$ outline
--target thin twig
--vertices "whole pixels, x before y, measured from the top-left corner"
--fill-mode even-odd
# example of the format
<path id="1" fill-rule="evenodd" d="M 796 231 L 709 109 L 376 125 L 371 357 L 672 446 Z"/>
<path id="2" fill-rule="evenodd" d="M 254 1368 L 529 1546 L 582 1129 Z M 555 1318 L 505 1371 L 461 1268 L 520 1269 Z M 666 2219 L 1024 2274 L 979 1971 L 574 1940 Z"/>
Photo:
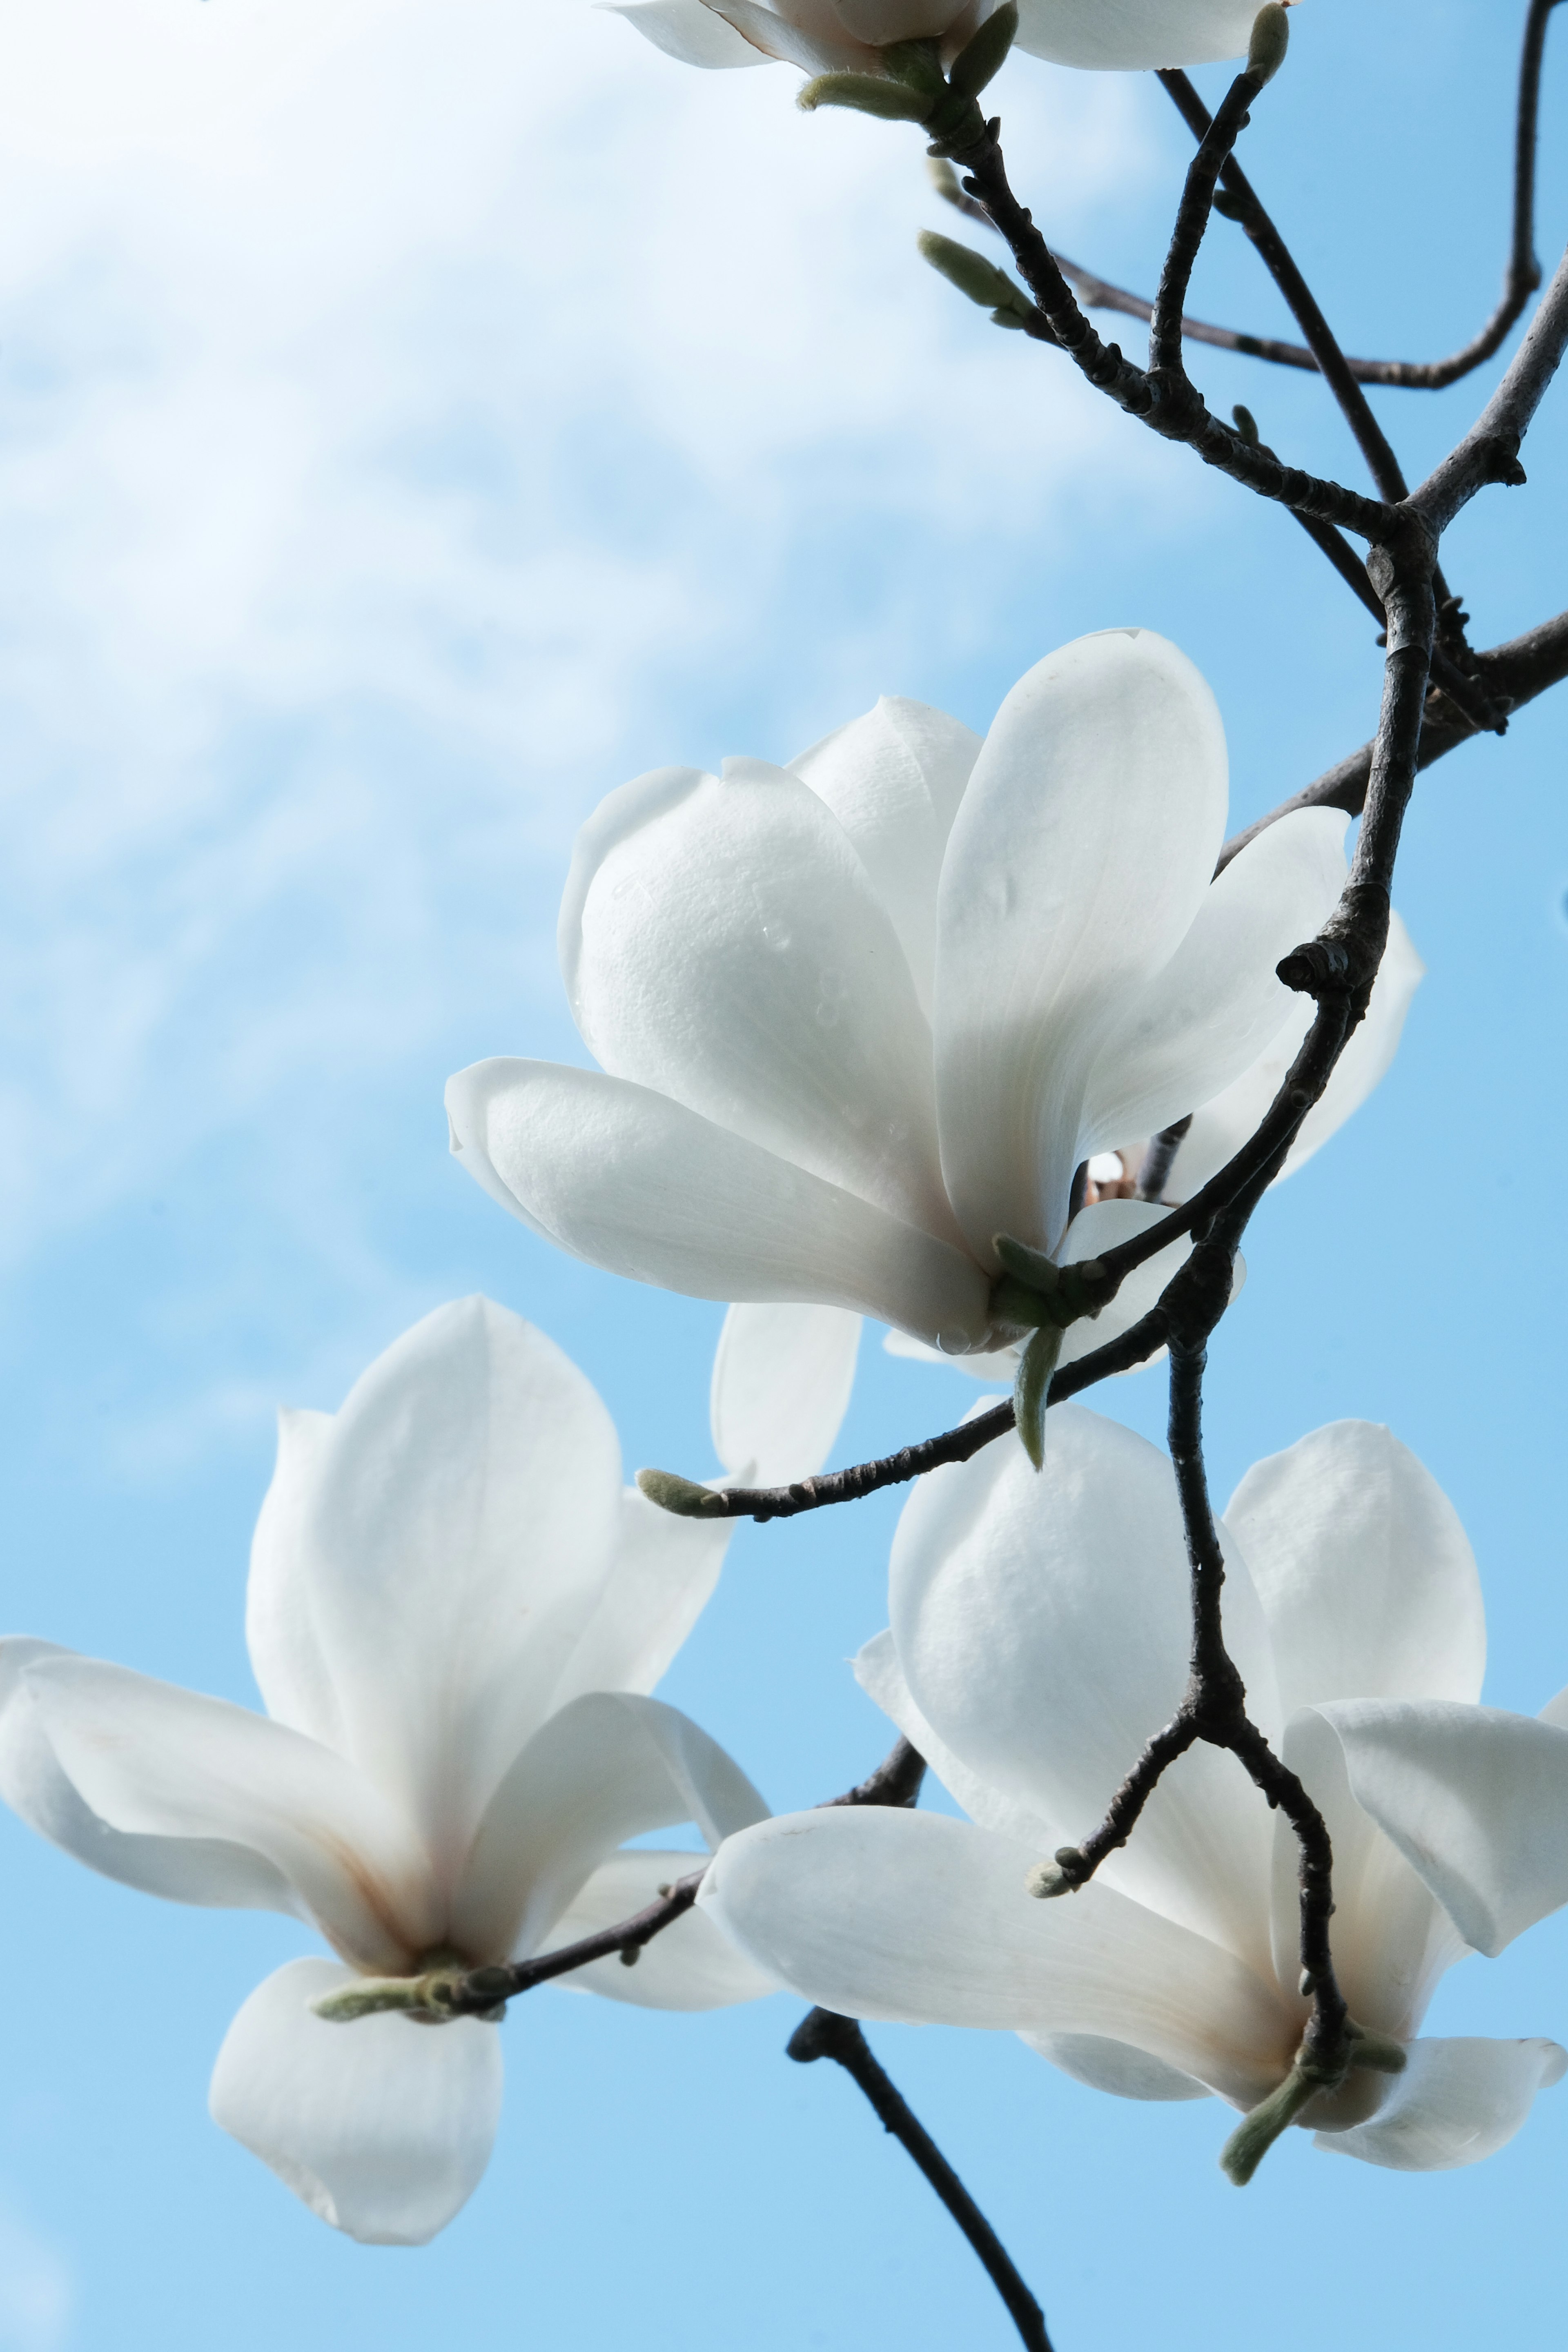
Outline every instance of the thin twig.
<path id="1" fill-rule="evenodd" d="M 786 2055 L 803 2064 L 829 2057 L 846 2071 L 864 2095 L 886 2131 L 897 2138 L 941 2200 L 987 2273 L 1029 2352 L 1052 2352 L 1043 2312 L 975 2200 L 873 2055 L 858 2022 L 817 2007 L 809 2012 L 786 2043 Z"/>
<path id="2" fill-rule="evenodd" d="M 1568 257 L 1567 254 L 1558 267 L 1521 345 L 1493 395 L 1469 432 L 1415 491 L 1408 503 L 1436 534 L 1441 534 L 1479 489 L 1489 485 L 1521 486 L 1526 478 L 1518 455 L 1523 436 L 1560 363 L 1568 337 Z"/>
<path id="3" fill-rule="evenodd" d="M 1201 459 L 1258 494 L 1376 542 L 1389 528 L 1389 509 L 1342 485 L 1308 475 L 1249 443 L 1213 415 L 1186 378 L 1152 373 L 1127 361 L 1117 345 L 1103 342 L 1082 312 L 1043 236 L 1010 188 L 996 125 L 993 121 L 976 142 L 955 159 L 967 175 L 963 189 L 981 204 L 1008 247 L 1037 308 L 1024 327 L 1037 340 L 1060 347 L 1089 382 L 1161 436 L 1192 447 Z"/>
<path id="4" fill-rule="evenodd" d="M 1568 677 L 1568 611 L 1518 636 L 1477 656 L 1478 675 L 1497 705 L 1514 711 Z M 1357 816 L 1362 811 L 1370 780 L 1374 743 L 1370 741 L 1225 843 L 1215 871 L 1221 871 L 1251 840 L 1282 817 L 1305 807 L 1333 807 Z M 1446 705 L 1427 701 L 1417 758 L 1418 768 L 1425 769 L 1477 735 L 1478 726 Z"/>
<path id="5" fill-rule="evenodd" d="M 1424 362 L 1344 355 L 1345 369 L 1357 383 L 1421 390 L 1446 389 L 1495 354 L 1542 279 L 1534 251 L 1534 204 L 1541 70 L 1548 19 L 1560 0 L 1531 0 L 1523 37 L 1517 101 L 1511 236 L 1501 299 L 1481 330 L 1458 351 L 1438 361 Z M 1306 345 L 1184 316 L 1181 323 L 1184 339 L 1302 372 L 1321 373 L 1319 361 Z M 1111 310 L 1148 322 L 1153 319 L 1153 303 L 1058 253 L 1058 265 L 1088 308 Z M 982 206 L 961 199 L 963 208 L 990 225 Z"/>
<path id="6" fill-rule="evenodd" d="M 449 2015 L 494 2015 L 510 2000 L 595 1961 L 617 1955 L 626 1965 L 634 1965 L 645 1946 L 694 1906 L 707 1866 L 706 1860 L 698 1869 L 660 1889 L 656 1901 L 613 1926 L 530 1959 L 483 1967 L 445 1978 L 438 1989 L 439 2007 Z M 912 1808 L 917 1800 L 927 1766 L 909 1739 L 900 1736 L 887 1758 L 865 1780 L 825 1803 L 825 1807 L 879 1805 Z"/>
<path id="7" fill-rule="evenodd" d="M 1137 1196 L 1141 1201 L 1162 1202 L 1180 1146 L 1191 1127 L 1194 1114 L 1190 1114 L 1153 1136 L 1146 1149 L 1138 1177 Z"/>
<path id="8" fill-rule="evenodd" d="M 1278 230 L 1235 158 L 1227 155 L 1218 176 L 1226 195 L 1226 215 L 1238 224 L 1257 249 L 1295 317 L 1319 368 L 1342 411 L 1383 498 L 1392 503 L 1405 499 L 1406 485 L 1397 459 L 1321 310 Z M 1186 74 L 1179 69 L 1162 70 L 1158 77 L 1195 137 L 1206 144 L 1215 124 Z"/>
<path id="9" fill-rule="evenodd" d="M 1217 181 L 1248 118 L 1248 110 L 1265 87 L 1263 75 L 1247 69 L 1234 79 L 1215 116 L 1208 122 L 1187 173 L 1159 284 L 1151 324 L 1149 360 L 1151 373 L 1183 371 L 1183 312 L 1191 277 L 1209 222 Z"/>

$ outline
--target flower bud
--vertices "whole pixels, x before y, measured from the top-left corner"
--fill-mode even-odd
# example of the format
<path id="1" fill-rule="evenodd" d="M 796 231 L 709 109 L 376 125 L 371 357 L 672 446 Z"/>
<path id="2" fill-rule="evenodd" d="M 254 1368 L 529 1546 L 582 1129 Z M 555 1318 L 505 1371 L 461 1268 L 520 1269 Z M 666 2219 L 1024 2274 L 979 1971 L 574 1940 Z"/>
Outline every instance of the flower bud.
<path id="1" fill-rule="evenodd" d="M 1003 270 L 970 247 L 933 232 L 922 231 L 916 239 L 922 258 L 972 300 L 983 308 L 1010 310 L 1020 306 L 1027 310 L 1027 299 Z"/>
<path id="2" fill-rule="evenodd" d="M 949 68 L 949 84 L 954 92 L 973 100 L 986 87 L 1004 64 L 1016 36 L 1019 22 L 1018 8 L 1007 0 L 979 28 Z"/>
<path id="3" fill-rule="evenodd" d="M 659 1507 L 677 1516 L 700 1518 L 724 1515 L 723 1494 L 677 1475 L 654 1468 L 642 1468 L 636 1473 L 636 1485 L 647 1497 Z"/>
<path id="4" fill-rule="evenodd" d="M 1253 25 L 1249 46 L 1247 71 L 1262 86 L 1272 79 L 1285 60 L 1289 38 L 1289 21 L 1286 7 L 1275 0 L 1268 0 L 1268 4 L 1260 10 Z"/>
<path id="5" fill-rule="evenodd" d="M 848 108 L 884 119 L 926 122 L 932 110 L 932 99 L 900 82 L 872 75 L 847 72 L 829 72 L 807 81 L 797 94 L 797 105 L 808 112 L 824 104 Z"/>

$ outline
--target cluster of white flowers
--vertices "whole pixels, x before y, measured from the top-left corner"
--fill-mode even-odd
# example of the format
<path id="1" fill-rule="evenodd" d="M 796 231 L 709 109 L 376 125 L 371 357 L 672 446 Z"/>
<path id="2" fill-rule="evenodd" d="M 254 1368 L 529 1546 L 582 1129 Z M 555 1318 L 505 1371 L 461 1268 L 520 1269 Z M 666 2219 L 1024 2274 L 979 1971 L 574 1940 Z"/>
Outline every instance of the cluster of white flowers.
<path id="1" fill-rule="evenodd" d="M 862 1804 L 774 1819 L 737 1763 L 653 1691 L 717 1582 L 731 1520 L 667 1515 L 622 1478 L 616 1433 L 588 1381 L 544 1336 L 503 1308 L 472 1298 L 431 1313 L 369 1367 L 338 1413 L 287 1412 L 252 1553 L 247 1624 L 262 1715 L 24 1637 L 0 1642 L 0 1792 L 25 1822 L 97 1871 L 171 1900 L 290 1912 L 336 1956 L 289 1961 L 245 2002 L 216 2057 L 211 2112 L 330 2223 L 369 2242 L 423 2242 L 451 2220 L 482 2174 L 499 2119 L 501 2061 L 493 2021 L 384 1994 L 572 1947 L 651 1904 L 691 1857 L 628 1842 L 691 1823 L 710 1853 L 695 1906 L 647 1941 L 637 1968 L 591 1958 L 567 1983 L 647 2006 L 700 2010 L 790 1990 L 844 2015 L 1010 2030 L 1078 2079 L 1135 2100 L 1219 2097 L 1249 2113 L 1291 2076 L 1312 2005 L 1300 1960 L 1297 1838 L 1223 1748 L 1188 1746 L 1096 1877 L 1063 1901 L 1032 1900 L 1031 1873 L 1100 1821 L 1132 1761 L 1182 1704 L 1190 1651 L 1187 1550 L 1171 1464 L 1124 1427 L 1072 1403 L 1053 1412 L 1043 1473 L 1007 1441 L 918 1482 L 893 1543 L 889 1629 L 860 1654 L 859 1679 L 971 1818 Z M 596 1069 L 492 1058 L 449 1081 L 451 1150 L 495 1201 L 552 1243 L 616 1274 L 731 1305 L 713 1372 L 712 1432 L 727 1484 L 800 1481 L 828 1459 L 848 1400 L 864 1315 L 898 1349 L 1009 1380 L 1022 1335 L 1005 1282 L 1008 1241 L 1052 1267 L 1095 1260 L 1189 1199 L 1258 1126 L 1310 1016 L 1275 966 L 1331 912 L 1344 883 L 1346 816 L 1320 807 L 1283 815 L 1226 863 L 1226 738 L 1208 687 L 1169 642 L 1131 627 L 1085 636 L 1042 659 L 1006 696 L 984 740 L 937 709 L 887 698 L 788 763 L 655 771 L 612 793 L 581 832 L 559 921 L 565 992 Z M 1226 1635 L 1257 1727 L 1300 1779 L 1332 1836 L 1335 1966 L 1356 2029 L 1395 2054 L 1306 2098 L 1297 2117 L 1325 2148 L 1409 2170 L 1468 2164 L 1504 2143 L 1568 2062 L 1555 2042 L 1418 2039 L 1437 1978 L 1468 1950 L 1491 1954 L 1568 1898 L 1568 1691 L 1530 1720 L 1480 1706 L 1485 1631 L 1475 1559 L 1432 1476 L 1383 1428 L 1344 1421 L 1249 1471 L 1222 1520 Z M 990 13 L 978 0 L 637 0 L 621 13 L 689 63 L 866 72 L 910 40 L 955 54 Z M 1156 66 L 1235 54 L 1248 38 L 1249 0 L 1022 0 L 1021 46 L 1075 66 Z M 1422 967 L 1398 919 L 1367 1013 L 1280 1172 L 1299 1167 L 1364 1099 L 1389 1065 Z M 1193 1245 L 1184 1234 L 1065 1336 L 1064 1363 L 1126 1329 L 1157 1300 Z"/>
<path id="2" fill-rule="evenodd" d="M 732 1523 L 669 1517 L 621 1480 L 616 1436 L 593 1389 L 546 1338 L 501 1308 L 473 1299 L 429 1315 L 366 1371 L 338 1414 L 288 1412 L 253 1549 L 247 1629 L 264 1717 L 25 1638 L 0 1643 L 0 1790 L 24 1820 L 99 1871 L 178 1901 L 282 1909 L 311 1922 L 338 1957 L 289 1962 L 251 1995 L 217 2056 L 211 2109 L 324 2218 L 363 2240 L 419 2242 L 448 2221 L 480 2178 L 500 2116 L 500 2040 L 481 2019 L 331 2021 L 315 2005 L 347 1984 L 530 1958 L 628 1918 L 690 1860 L 625 1842 L 685 1822 L 715 1851 L 696 1908 L 652 1940 L 636 1969 L 595 1960 L 569 1981 L 647 2006 L 702 2009 L 788 1987 L 844 2014 L 1010 2028 L 1079 2078 L 1129 2096 L 1260 2102 L 1289 2071 L 1309 2007 L 1297 1986 L 1294 1844 L 1230 1756 L 1197 1748 L 1166 1774 L 1127 1846 L 1069 1903 L 1031 1901 L 1028 1867 L 1099 1818 L 1128 1765 L 1180 1700 L 1188 1645 L 1184 1541 L 1168 1462 L 1139 1437 L 1075 1405 L 1057 1410 L 1045 1476 L 1006 1444 L 920 1481 L 892 1553 L 891 1627 L 858 1661 L 859 1677 L 973 1819 L 865 1807 L 773 1819 L 741 1769 L 689 1719 L 649 1696 L 715 1585 Z M 485 1062 L 450 1082 L 453 1148 L 486 1189 L 553 1240 L 616 1270 L 734 1304 L 714 1363 L 713 1439 L 730 1482 L 798 1480 L 826 1461 L 848 1400 L 863 1311 L 991 1376 L 1010 1362 L 990 1309 L 999 1230 L 1052 1254 L 1088 1255 L 1162 1215 L 1160 1203 L 1110 1196 L 1068 1215 L 1073 1171 L 1099 1151 L 1136 1168 L 1147 1137 L 1195 1101 L 1187 1190 L 1250 1128 L 1302 1030 L 1274 962 L 1330 910 L 1343 876 L 1343 817 L 1315 810 L 1281 820 L 1213 877 L 1226 811 L 1225 739 L 1207 688 L 1173 646 L 1120 630 L 1064 647 L 1013 689 L 984 744 L 936 710 L 887 700 L 789 765 L 662 772 L 615 792 L 584 829 L 561 915 L 562 960 L 574 1011 L 605 1071 Z M 1323 2147 L 1414 2169 L 1472 2161 L 1509 2137 L 1565 2060 L 1555 2043 L 1413 2040 L 1438 1974 L 1468 1948 L 1490 1952 L 1568 1897 L 1568 1693 L 1532 1723 L 1479 1706 L 1484 1627 L 1474 1561 L 1450 1506 L 1386 1431 L 1342 1423 L 1248 1474 L 1225 1518 L 1227 1636 L 1258 1725 L 1303 1779 L 1332 1831 L 1338 1967 L 1356 2022 L 1412 2049 L 1402 2074 L 1359 2074 L 1303 2113 Z M 1401 932 L 1362 1032 L 1294 1158 L 1321 1143 L 1387 1066 L 1420 967 Z M 1184 1255 L 1181 1241 L 1153 1259 L 1069 1351 L 1142 1312 Z"/>

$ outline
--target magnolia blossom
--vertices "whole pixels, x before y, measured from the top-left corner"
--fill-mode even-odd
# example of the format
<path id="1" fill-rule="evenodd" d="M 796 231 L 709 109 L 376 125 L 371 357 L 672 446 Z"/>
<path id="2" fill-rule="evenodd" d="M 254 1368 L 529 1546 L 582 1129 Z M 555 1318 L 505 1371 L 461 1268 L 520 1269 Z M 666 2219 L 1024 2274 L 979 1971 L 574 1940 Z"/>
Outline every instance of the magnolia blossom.
<path id="1" fill-rule="evenodd" d="M 1385 951 L 1365 1014 L 1337 1062 L 1323 1094 L 1308 1113 L 1275 1182 L 1283 1182 L 1313 1157 L 1370 1096 L 1393 1064 L 1410 1004 L 1426 970 L 1401 917 L 1393 913 Z M 1278 1094 L 1316 1011 L 1310 998 L 1294 998 L 1274 1038 L 1242 1076 L 1194 1114 L 1160 1189 L 1161 1201 L 1173 1207 L 1185 1202 L 1226 1163 L 1252 1136 Z M 1017 1368 L 1017 1348 L 951 1359 L 903 1332 L 888 1332 L 883 1345 L 891 1355 L 950 1366 L 978 1380 L 1011 1381 Z M 1089 1160 L 1089 1192 L 1109 1200 L 1132 1192 L 1152 1139 L 1143 1138 Z M 1152 1263 L 1114 1319 L 1075 1327 L 1063 1360 L 1098 1345 L 1127 1318 L 1129 1305 L 1142 1310 L 1176 1264 L 1181 1252 L 1172 1251 Z M 1098 1220 L 1101 1236 L 1092 1246 L 1105 1248 L 1104 1220 Z M 854 1340 L 843 1333 L 838 1345 L 847 1352 Z M 1237 1259 L 1237 1283 L 1245 1278 L 1245 1265 Z M 1089 1255 L 1068 1246 L 1062 1255 Z"/>
<path id="2" fill-rule="evenodd" d="M 1173 1477 L 1164 1455 L 1121 1425 L 1064 1405 L 1043 1476 L 1034 1476 L 1017 1448 L 994 1448 L 923 1479 L 904 1513 L 893 1549 L 889 1631 L 868 1645 L 857 1671 L 973 1818 L 870 1811 L 787 1816 L 728 1840 L 706 1876 L 701 1904 L 755 1959 L 810 2000 L 848 2015 L 1011 2029 L 1080 2081 L 1134 2098 L 1221 2097 L 1250 2110 L 1286 2079 L 1310 2011 L 1299 1989 L 1296 1841 L 1227 1753 L 1197 1747 L 1167 1771 L 1125 1845 L 1079 1894 L 1036 1902 L 1025 1887 L 1033 1863 L 1088 1833 L 1147 1738 L 1174 1713 L 1187 1674 L 1187 1570 Z M 1302 2111 L 1321 2147 L 1398 2168 L 1436 2169 L 1474 2161 L 1507 2141 L 1568 2061 L 1553 2042 L 1415 2039 L 1438 1976 L 1470 1946 L 1492 1952 L 1568 1895 L 1568 1693 L 1537 1723 L 1479 1707 L 1485 1628 L 1474 1559 L 1455 1512 L 1427 1472 L 1384 1429 L 1341 1422 L 1251 1469 L 1224 1520 L 1226 1631 L 1254 1718 L 1305 1782 L 1332 1834 L 1335 1966 L 1354 2021 L 1407 2047 L 1403 2074 L 1354 2073 Z"/>
<path id="3" fill-rule="evenodd" d="M 984 744 L 957 721 L 918 703 L 887 699 L 781 770 L 753 759 L 726 761 L 722 781 L 691 770 L 660 770 L 613 793 L 581 832 L 559 923 L 560 957 L 576 1022 L 600 1071 L 504 1058 L 475 1064 L 447 1084 L 453 1150 L 492 1197 L 551 1241 L 612 1271 L 698 1296 L 753 1302 L 806 1301 L 875 1317 L 952 1355 L 994 1349 L 1017 1335 L 991 1311 L 1000 1234 L 1061 1258 L 1091 1256 L 1160 1216 L 1152 1204 L 1107 1201 L 1067 1225 L 1073 1171 L 1090 1152 L 1157 1129 L 1228 1087 L 1274 1039 L 1294 1007 L 1275 962 L 1321 923 L 1342 887 L 1343 814 L 1300 810 L 1264 831 L 1215 879 L 1228 795 L 1224 731 L 1209 688 L 1178 649 L 1146 631 L 1113 630 L 1079 640 L 1038 664 L 1008 695 Z M 1064 1361 L 1142 1314 L 1180 1261 L 1183 1243 L 1127 1284 L 1099 1322 L 1069 1330 Z"/>
<path id="4" fill-rule="evenodd" d="M 324 2219 L 363 2241 L 422 2243 L 451 2220 L 482 2176 L 500 2116 L 502 2055 L 494 2026 L 471 2018 L 430 2026 L 396 2013 L 329 2023 L 311 2006 L 362 1976 L 414 1976 L 437 1964 L 483 1965 L 563 1945 L 631 1915 L 694 1863 L 689 1852 L 618 1850 L 627 1838 L 689 1821 L 710 1846 L 767 1811 L 740 1769 L 687 1717 L 648 1696 L 711 1591 L 727 1529 L 672 1519 L 622 1486 L 616 1433 L 593 1387 L 546 1337 L 487 1300 L 442 1307 L 395 1343 L 358 1381 L 340 1412 L 283 1412 L 277 1466 L 255 1533 L 247 1634 L 266 1717 L 26 1638 L 0 1642 L 0 1793 L 34 1828 L 103 1874 L 175 1901 L 289 1911 L 317 1927 L 338 1957 L 291 1960 L 242 2006 L 217 2056 L 211 2112 Z M 704 1917 L 691 1913 L 650 1943 L 636 1968 L 597 1962 L 564 1981 L 652 2007 L 696 2010 L 754 1997 L 773 1987 Z"/>
<path id="5" fill-rule="evenodd" d="M 948 63 L 994 9 L 985 0 L 632 0 L 615 8 L 658 47 L 683 62 L 707 68 L 729 68 L 785 60 L 811 75 L 833 70 L 879 71 L 882 47 L 916 38 L 937 40 Z M 1251 0 L 1019 0 L 1017 47 L 1050 62 L 1088 68 L 1170 68 L 1228 58 L 1245 54 L 1258 10 Z"/>

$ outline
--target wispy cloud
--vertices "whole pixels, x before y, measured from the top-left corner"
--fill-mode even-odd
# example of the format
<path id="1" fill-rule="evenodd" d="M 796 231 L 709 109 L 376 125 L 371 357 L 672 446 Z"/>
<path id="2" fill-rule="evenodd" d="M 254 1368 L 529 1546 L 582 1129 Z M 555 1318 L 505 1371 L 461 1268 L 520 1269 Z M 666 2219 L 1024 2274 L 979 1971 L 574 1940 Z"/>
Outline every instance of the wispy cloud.
<path id="1" fill-rule="evenodd" d="M 921 692 L 932 650 L 983 638 L 1014 562 L 1046 561 L 1110 423 L 1066 374 L 1031 368 L 912 258 L 912 230 L 932 215 L 914 142 L 858 119 L 799 118 L 788 69 L 711 77 L 683 70 L 576 0 L 76 0 L 68 16 L 0 0 L 9 62 L 0 116 L 0 719 L 5 743 L 0 1129 L 6 1249 L 19 1254 L 168 1179 L 216 1137 L 262 1124 L 308 1092 L 373 1087 L 437 1040 L 474 1031 L 476 1051 L 523 1041 L 520 996 L 552 994 L 550 926 L 569 833 L 606 785 L 644 766 L 746 746 L 781 758 L 887 688 Z M 1005 93 L 1065 236 L 1145 167 L 1125 85 L 1019 65 Z M 984 512 L 994 577 L 967 578 L 961 559 Z M 1146 494 L 1141 450 L 1121 445 L 1126 496 Z"/>
<path id="2" fill-rule="evenodd" d="M 60 2254 L 14 2213 L 0 2206 L 0 2352 L 63 2352 L 70 2337 L 75 2298 L 70 2271 Z"/>

